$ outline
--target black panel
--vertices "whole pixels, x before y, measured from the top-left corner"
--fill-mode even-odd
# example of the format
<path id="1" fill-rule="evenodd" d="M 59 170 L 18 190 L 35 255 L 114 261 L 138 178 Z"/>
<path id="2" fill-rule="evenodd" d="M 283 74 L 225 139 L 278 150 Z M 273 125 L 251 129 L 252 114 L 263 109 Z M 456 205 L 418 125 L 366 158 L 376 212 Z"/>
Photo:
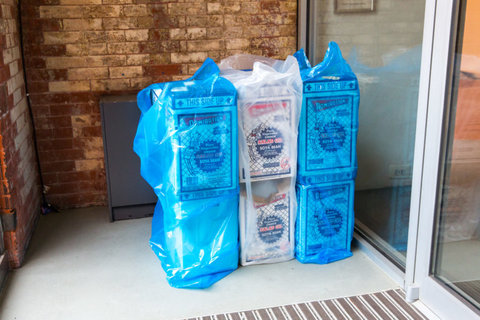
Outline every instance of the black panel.
<path id="1" fill-rule="evenodd" d="M 140 115 L 140 112 L 136 104 L 136 96 L 128 96 L 104 97 L 101 101 L 102 124 L 104 137 L 105 163 L 106 163 L 107 181 L 109 196 L 109 205 L 111 209 L 112 216 L 112 220 L 144 217 L 153 213 L 152 205 L 156 202 L 157 198 L 152 189 L 140 175 L 140 160 L 133 150 L 133 143 Z M 138 205 L 150 205 L 138 210 L 133 207 Z M 132 214 L 128 214 L 125 210 L 130 210 Z M 115 209 L 118 207 L 128 207 L 129 208 Z M 122 212 L 121 216 L 116 215 Z"/>

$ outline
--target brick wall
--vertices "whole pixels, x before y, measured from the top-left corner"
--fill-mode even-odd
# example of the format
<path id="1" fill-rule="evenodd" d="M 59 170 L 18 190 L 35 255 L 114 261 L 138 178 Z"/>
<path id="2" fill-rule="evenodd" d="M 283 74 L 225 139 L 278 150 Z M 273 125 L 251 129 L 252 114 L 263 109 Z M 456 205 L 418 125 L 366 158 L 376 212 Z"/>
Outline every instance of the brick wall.
<path id="1" fill-rule="evenodd" d="M 26 247 L 30 239 L 36 221 L 40 211 L 40 189 L 32 136 L 32 128 L 26 100 L 25 87 L 23 75 L 19 33 L 19 24 L 17 4 L 16 0 L 1 0 L 0 27 L 0 159 L 1 170 L 0 177 L 2 185 L 0 189 L 0 214 L 3 218 L 16 211 L 17 219 L 17 229 L 4 232 L 5 246 L 8 252 L 9 263 L 13 267 L 18 267 L 22 263 Z"/>
<path id="2" fill-rule="evenodd" d="M 98 101 L 101 95 L 108 94 L 135 92 L 153 82 L 167 81 L 185 78 L 196 70 L 206 57 L 210 57 L 217 61 L 238 51 L 281 58 L 293 53 L 296 48 L 296 0 L 256 1 L 230 1 L 106 0 L 24 0 L 23 22 L 28 83 L 35 115 L 40 152 L 40 160 L 45 182 L 50 187 L 49 200 L 61 207 L 71 207 L 106 204 L 106 189 L 99 109 Z"/>

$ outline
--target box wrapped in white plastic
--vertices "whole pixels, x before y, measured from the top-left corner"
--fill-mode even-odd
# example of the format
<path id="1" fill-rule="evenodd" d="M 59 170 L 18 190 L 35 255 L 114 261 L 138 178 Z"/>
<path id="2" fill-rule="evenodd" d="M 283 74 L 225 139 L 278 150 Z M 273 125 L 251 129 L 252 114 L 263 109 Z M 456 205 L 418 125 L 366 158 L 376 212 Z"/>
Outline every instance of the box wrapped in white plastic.
<path id="1" fill-rule="evenodd" d="M 280 87 L 269 87 L 264 94 L 265 98 L 259 97 L 249 100 L 239 100 L 239 107 L 241 132 L 245 137 L 248 153 L 248 163 L 250 171 L 250 179 L 254 181 L 279 178 L 292 176 L 293 172 L 292 167 L 296 165 L 293 161 L 295 159 L 296 147 L 297 142 L 296 137 L 292 135 L 293 129 L 292 109 L 296 108 L 294 96 L 288 94 L 288 89 Z M 240 166 L 240 181 L 245 182 L 248 168 L 245 167 L 245 163 L 243 161 Z"/>
<path id="2" fill-rule="evenodd" d="M 252 56 L 239 55 L 228 58 L 220 64 L 221 75 L 232 82 L 237 90 L 239 127 L 239 163 L 242 192 L 240 202 L 240 217 L 241 265 L 278 262 L 294 259 L 294 224 L 296 212 L 295 182 L 296 178 L 298 124 L 302 105 L 302 82 L 297 60 L 290 55 L 284 62 Z M 252 71 L 237 70 L 240 65 Z"/>
<path id="3" fill-rule="evenodd" d="M 296 208 L 295 193 L 290 184 L 290 178 L 280 179 L 261 181 L 252 183 L 252 202 L 248 201 L 247 192 L 244 185 L 242 188 L 239 207 L 240 217 L 241 264 L 244 265 L 286 261 L 294 258 L 294 232 Z"/>

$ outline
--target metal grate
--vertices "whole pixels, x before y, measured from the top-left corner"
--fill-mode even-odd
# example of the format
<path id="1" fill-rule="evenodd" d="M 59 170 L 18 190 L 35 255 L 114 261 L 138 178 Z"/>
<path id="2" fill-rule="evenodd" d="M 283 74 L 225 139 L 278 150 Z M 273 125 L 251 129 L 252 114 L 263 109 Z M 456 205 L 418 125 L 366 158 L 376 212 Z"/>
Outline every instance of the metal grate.
<path id="1" fill-rule="evenodd" d="M 312 319 L 331 320 L 341 320 L 345 319 L 360 320 L 381 320 L 385 319 L 406 320 L 423 320 L 429 319 L 412 305 L 405 302 L 405 294 L 403 290 L 397 289 L 358 296 L 320 301 L 316 301 L 255 310 L 223 314 L 193 318 L 190 320 L 285 320 L 308 320 Z"/>

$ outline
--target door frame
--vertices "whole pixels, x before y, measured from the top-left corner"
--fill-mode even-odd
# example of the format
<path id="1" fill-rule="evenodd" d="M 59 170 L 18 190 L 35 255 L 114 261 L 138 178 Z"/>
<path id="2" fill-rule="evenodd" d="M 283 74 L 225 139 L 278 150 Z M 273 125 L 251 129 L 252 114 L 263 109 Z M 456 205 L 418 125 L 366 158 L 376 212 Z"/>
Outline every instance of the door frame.
<path id="1" fill-rule="evenodd" d="M 455 44 L 452 40 L 457 15 L 458 0 L 426 0 L 424 22 L 417 116 L 410 211 L 407 252 L 405 271 L 393 263 L 382 253 L 356 232 L 355 237 L 361 248 L 369 256 L 406 291 L 406 300 L 413 301 L 418 299 L 440 316 L 447 319 L 479 319 L 479 312 L 452 290 L 435 279 L 429 274 L 437 200 L 438 184 L 444 115 L 448 107 L 449 90 L 450 88 L 448 78 L 453 67 L 450 61 L 450 51 Z M 305 48 L 307 53 L 311 57 L 313 50 L 312 42 L 314 38 L 315 28 L 309 28 L 314 20 L 314 0 L 298 0 L 298 48 Z"/>
<path id="2" fill-rule="evenodd" d="M 439 188 L 442 184 L 441 177 L 443 176 L 442 159 L 444 154 L 443 143 L 446 133 L 446 122 L 451 105 L 451 97 L 452 77 L 454 65 L 453 55 L 455 50 L 459 13 L 460 0 L 441 0 L 436 3 L 433 49 L 430 70 L 430 79 L 428 108 L 429 112 L 427 116 L 422 180 L 420 210 L 418 222 L 418 234 L 416 242 L 411 248 L 415 249 L 413 268 L 413 285 L 419 288 L 419 299 L 443 319 L 480 319 L 480 311 L 473 306 L 469 302 L 440 281 L 433 277 L 431 273 L 432 254 L 434 249 L 435 227 L 439 205 Z"/>

